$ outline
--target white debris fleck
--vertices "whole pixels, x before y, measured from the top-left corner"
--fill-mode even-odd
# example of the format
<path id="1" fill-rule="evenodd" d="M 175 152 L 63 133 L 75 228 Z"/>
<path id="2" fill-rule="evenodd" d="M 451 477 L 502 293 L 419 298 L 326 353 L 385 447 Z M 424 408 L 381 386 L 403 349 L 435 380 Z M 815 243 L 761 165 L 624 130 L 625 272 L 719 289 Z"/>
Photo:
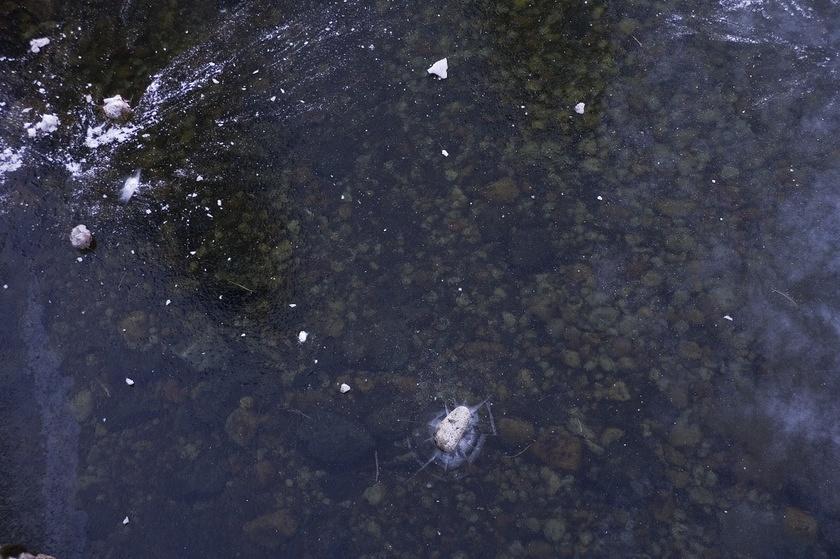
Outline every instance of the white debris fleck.
<path id="1" fill-rule="evenodd" d="M 125 525 L 129 524 L 130 521 L 128 516 L 127 516 L 123 519 L 122 524 Z"/>
<path id="2" fill-rule="evenodd" d="M 339 391 L 343 394 L 345 394 L 351 390 L 351 388 L 348 384 L 344 383 L 342 383 L 339 388 Z"/>
<path id="3" fill-rule="evenodd" d="M 724 315 L 723 318 L 729 321 L 733 321 L 735 319 L 729 315 Z"/>
<path id="4" fill-rule="evenodd" d="M 444 149 L 441 152 L 444 157 L 448 157 L 449 155 L 448 151 Z"/>
<path id="5" fill-rule="evenodd" d="M 299 332 L 298 336 L 298 340 L 301 344 L 306 342 L 309 335 L 309 333 L 303 330 Z"/>
<path id="6" fill-rule="evenodd" d="M 37 38 L 30 40 L 30 51 L 33 53 L 38 53 L 44 47 L 50 43 L 50 38 Z"/>
<path id="7" fill-rule="evenodd" d="M 604 198 L 600 195 L 599 194 L 596 198 L 598 199 L 596 200 L 602 201 L 603 199 Z"/>
<path id="8" fill-rule="evenodd" d="M 92 233 L 89 230 L 84 224 L 79 224 L 72 229 L 70 235 L 70 240 L 73 247 L 80 250 L 85 250 L 91 247 L 93 239 Z"/>
<path id="9" fill-rule="evenodd" d="M 290 303 L 292 304 L 289 304 L 290 309 L 291 308 L 294 308 L 298 305 L 294 303 Z"/>
<path id="10" fill-rule="evenodd" d="M 125 379 L 125 383 L 129 386 L 133 386 L 135 383 L 136 382 L 132 379 L 127 377 Z"/>
<path id="11" fill-rule="evenodd" d="M 443 58 L 435 62 L 432 66 L 427 69 L 428 74 L 435 75 L 442 79 L 447 79 L 448 64 L 447 59 Z"/>
<path id="12" fill-rule="evenodd" d="M 132 110 L 129 104 L 119 95 L 115 95 L 104 99 L 102 108 L 104 113 L 109 118 L 115 120 L 130 116 L 132 114 Z"/>
<path id="13" fill-rule="evenodd" d="M 165 306 L 169 306 L 171 304 L 171 300 L 169 299 L 168 298 L 165 302 Z"/>
<path id="14" fill-rule="evenodd" d="M 127 178 L 121 190 L 119 199 L 123 203 L 127 203 L 140 187 L 140 179 L 141 171 L 137 170 L 134 174 Z"/>
<path id="15" fill-rule="evenodd" d="M 574 107 L 575 112 L 578 114 L 583 114 L 585 110 L 585 103 L 581 102 L 578 102 Z"/>
<path id="16" fill-rule="evenodd" d="M 8 284 L 4 284 L 3 287 L 3 289 L 8 289 L 9 285 L 8 287 Z"/>
<path id="17" fill-rule="evenodd" d="M 270 99 L 271 102 L 275 102 L 276 100 L 276 96 L 272 96 Z"/>

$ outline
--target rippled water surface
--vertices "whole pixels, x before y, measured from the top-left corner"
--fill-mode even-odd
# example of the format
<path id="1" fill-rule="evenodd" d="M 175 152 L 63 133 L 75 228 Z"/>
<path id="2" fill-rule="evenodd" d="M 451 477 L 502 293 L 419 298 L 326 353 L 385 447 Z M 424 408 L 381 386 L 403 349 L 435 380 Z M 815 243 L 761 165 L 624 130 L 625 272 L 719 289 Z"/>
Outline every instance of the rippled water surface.
<path id="1" fill-rule="evenodd" d="M 839 6 L 835 0 L 682 2 L 529 0 L 393 1 L 141 0 L 0 2 L 0 532 L 0 544 L 18 544 L 64 559 L 158 557 L 786 557 L 840 556 L 840 291 Z M 473 436 L 488 435 L 473 461 L 433 461 L 427 423 L 443 410 L 488 399 Z M 126 122 L 110 123 L 100 109 L 103 99 L 119 93 L 135 110 Z M 89 252 L 72 249 L 68 232 L 81 222 L 93 232 L 97 244 Z M 139 170 L 140 186 L 127 203 L 119 202 L 123 184 Z M 450 73 L 443 81 L 425 69 L 446 56 Z"/>

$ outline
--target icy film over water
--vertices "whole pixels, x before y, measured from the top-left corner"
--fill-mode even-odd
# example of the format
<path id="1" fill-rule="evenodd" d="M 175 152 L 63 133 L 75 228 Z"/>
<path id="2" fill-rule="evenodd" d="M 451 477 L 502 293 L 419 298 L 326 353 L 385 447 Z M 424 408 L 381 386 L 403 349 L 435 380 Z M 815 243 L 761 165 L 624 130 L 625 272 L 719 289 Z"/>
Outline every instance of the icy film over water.
<path id="1" fill-rule="evenodd" d="M 837 2 L 601 2 L 486 0 L 416 2 L 176 0 L 0 5 L 0 345 L 0 547 L 16 558 L 23 548 L 63 559 L 157 557 L 837 557 L 840 553 L 840 477 L 838 232 L 840 217 Z"/>

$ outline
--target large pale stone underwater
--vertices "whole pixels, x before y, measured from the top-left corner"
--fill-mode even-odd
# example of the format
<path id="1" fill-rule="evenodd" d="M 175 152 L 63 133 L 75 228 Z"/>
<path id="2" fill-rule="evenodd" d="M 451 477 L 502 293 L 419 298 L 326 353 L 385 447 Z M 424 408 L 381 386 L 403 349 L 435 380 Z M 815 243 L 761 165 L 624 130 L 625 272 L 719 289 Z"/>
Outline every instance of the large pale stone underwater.
<path id="1" fill-rule="evenodd" d="M 152 0 L 0 1 L 0 557 L 42 553 L 60 559 L 256 557 L 369 558 L 826 558 L 840 556 L 840 122 L 840 6 L 835 0 L 719 1 L 415 0 Z"/>

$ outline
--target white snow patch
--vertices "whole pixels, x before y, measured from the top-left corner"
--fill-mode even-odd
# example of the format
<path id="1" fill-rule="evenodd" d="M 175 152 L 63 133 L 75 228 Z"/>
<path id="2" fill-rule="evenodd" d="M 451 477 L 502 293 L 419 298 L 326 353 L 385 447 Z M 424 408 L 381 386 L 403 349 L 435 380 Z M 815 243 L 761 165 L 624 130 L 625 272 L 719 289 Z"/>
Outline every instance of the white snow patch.
<path id="1" fill-rule="evenodd" d="M 54 114 L 43 114 L 40 121 L 33 125 L 31 124 L 24 125 L 29 137 L 35 137 L 39 132 L 44 135 L 48 135 L 55 131 L 60 123 L 58 117 Z"/>
<path id="2" fill-rule="evenodd" d="M 20 168 L 22 164 L 22 158 L 19 152 L 14 152 L 9 148 L 7 148 L 0 152 L 0 181 L 4 175 L 9 172 L 12 172 Z"/>

